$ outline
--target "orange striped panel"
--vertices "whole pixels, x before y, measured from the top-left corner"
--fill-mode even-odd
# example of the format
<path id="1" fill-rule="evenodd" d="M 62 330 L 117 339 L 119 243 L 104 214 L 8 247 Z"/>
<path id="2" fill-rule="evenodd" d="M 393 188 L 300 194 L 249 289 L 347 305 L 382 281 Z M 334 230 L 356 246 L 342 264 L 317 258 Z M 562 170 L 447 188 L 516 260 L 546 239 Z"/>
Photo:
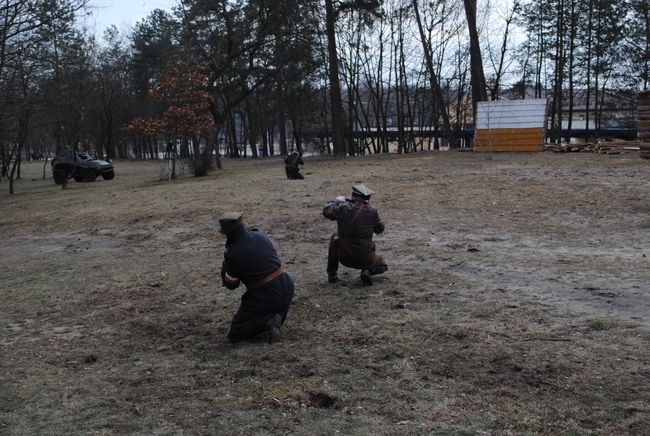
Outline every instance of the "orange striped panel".
<path id="1" fill-rule="evenodd" d="M 475 134 L 474 145 L 474 150 L 478 152 L 492 151 L 495 152 L 503 152 L 522 151 L 537 152 L 543 150 L 544 132 L 544 128 L 525 128 L 519 129 L 505 128 L 503 129 L 485 129 L 477 130 Z"/>

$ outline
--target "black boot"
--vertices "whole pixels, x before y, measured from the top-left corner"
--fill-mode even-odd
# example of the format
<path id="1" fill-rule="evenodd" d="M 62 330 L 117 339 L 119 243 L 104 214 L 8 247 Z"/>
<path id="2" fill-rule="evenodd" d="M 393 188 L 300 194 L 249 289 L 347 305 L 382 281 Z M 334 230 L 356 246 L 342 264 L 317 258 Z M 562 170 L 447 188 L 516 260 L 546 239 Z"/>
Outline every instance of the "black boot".
<path id="1" fill-rule="evenodd" d="M 279 314 L 275 314 L 267 323 L 269 328 L 268 333 L 268 337 L 267 342 L 270 344 L 277 342 L 281 340 L 280 333 L 280 328 L 282 324 L 282 316 Z"/>
<path id="2" fill-rule="evenodd" d="M 366 269 L 362 269 L 364 270 L 361 270 L 361 278 L 362 282 L 365 286 L 369 286 L 373 284 L 370 271 Z"/>

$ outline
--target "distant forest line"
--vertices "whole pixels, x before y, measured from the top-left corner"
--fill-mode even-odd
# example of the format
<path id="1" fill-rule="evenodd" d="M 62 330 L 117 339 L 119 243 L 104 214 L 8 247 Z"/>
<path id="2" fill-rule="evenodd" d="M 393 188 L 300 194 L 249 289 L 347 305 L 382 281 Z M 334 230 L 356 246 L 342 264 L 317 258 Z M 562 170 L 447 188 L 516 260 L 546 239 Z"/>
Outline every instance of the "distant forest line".
<path id="1" fill-rule="evenodd" d="M 634 109 L 637 94 L 650 88 L 650 4 L 645 0 L 567 0 L 533 1 L 303 0 L 180 0 L 171 12 L 156 9 L 126 33 L 113 26 L 104 30 L 100 38 L 84 26 L 85 15 L 102 12 L 91 7 L 88 0 L 3 0 L 0 4 L 0 146 L 2 175 L 12 181 L 19 176 L 20 160 L 55 156 L 62 149 L 89 150 L 108 160 L 155 157 L 171 143 L 180 153 L 208 171 L 214 166 L 214 155 L 241 157 L 241 149 L 249 150 L 251 157 L 271 155 L 277 146 L 281 155 L 315 141 L 312 132 L 328 132 L 329 138 L 318 138 L 320 151 L 340 156 L 389 152 L 389 141 L 395 141 L 397 153 L 413 152 L 418 146 L 406 133 L 415 128 L 444 133 L 426 142 L 426 149 L 459 145 L 460 134 L 473 127 L 473 111 L 478 101 L 525 98 L 547 98 L 551 141 L 570 134 L 578 110 L 583 123 L 576 128 L 594 131 L 610 126 L 617 106 Z M 379 132 L 371 142 L 359 140 L 362 131 Z"/>

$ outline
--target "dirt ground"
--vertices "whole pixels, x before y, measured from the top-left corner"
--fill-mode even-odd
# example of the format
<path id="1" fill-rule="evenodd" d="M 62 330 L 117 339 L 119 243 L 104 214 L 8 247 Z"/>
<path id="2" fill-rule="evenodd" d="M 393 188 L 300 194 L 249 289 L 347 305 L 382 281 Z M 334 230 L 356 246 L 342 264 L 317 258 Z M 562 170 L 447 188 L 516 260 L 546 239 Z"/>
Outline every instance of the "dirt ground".
<path id="1" fill-rule="evenodd" d="M 536 434 L 650 434 L 650 162 L 633 153 L 611 156 L 592 154 L 483 154 L 467 152 L 431 152 L 344 159 L 306 157 L 305 181 L 287 181 L 280 158 L 223 161 L 224 169 L 198 179 L 186 174 L 175 181 L 159 181 L 159 162 L 116 162 L 115 180 L 70 184 L 63 190 L 50 179 L 41 180 L 42 163 L 25 163 L 15 196 L 7 196 L 7 180 L 0 182 L 0 405 L 0 434 L 293 434 L 297 435 Z M 225 239 L 217 232 L 217 216 L 230 209 L 244 212 L 246 223 L 268 233 L 296 284 L 296 295 L 279 343 L 268 345 L 260 341 L 231 346 L 225 336 L 243 291 L 221 288 L 219 274 Z M 357 271 L 341 267 L 337 284 L 326 283 L 327 242 L 336 225 L 321 216 L 323 204 L 337 195 L 348 195 L 355 182 L 363 182 L 376 192 L 372 199 L 387 227 L 375 241 L 390 267 L 371 287 L 363 287 Z"/>

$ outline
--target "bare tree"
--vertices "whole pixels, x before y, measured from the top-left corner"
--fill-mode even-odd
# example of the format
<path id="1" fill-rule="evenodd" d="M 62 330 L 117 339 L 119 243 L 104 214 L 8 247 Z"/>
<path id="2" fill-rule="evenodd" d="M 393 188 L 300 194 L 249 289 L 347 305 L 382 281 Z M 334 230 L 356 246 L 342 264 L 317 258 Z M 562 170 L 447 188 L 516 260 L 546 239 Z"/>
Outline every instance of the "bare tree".
<path id="1" fill-rule="evenodd" d="M 339 74 L 339 65 L 336 40 L 335 23 L 335 13 L 332 0 L 325 0 L 326 16 L 326 26 L 328 62 L 329 68 L 330 102 L 331 106 L 332 134 L 332 140 L 335 155 L 342 156 L 346 154 L 348 148 L 344 133 L 343 114 Z"/>
<path id="2" fill-rule="evenodd" d="M 476 118 L 476 108 L 478 102 L 487 100 L 486 85 L 483 68 L 482 58 L 476 19 L 477 13 L 476 0 L 464 0 L 464 4 L 470 41 L 471 76 L 474 116 Z"/>
<path id="3" fill-rule="evenodd" d="M 490 60 L 494 70 L 494 77 L 490 85 L 490 100 L 497 100 L 500 93 L 506 68 L 508 45 L 512 27 L 514 23 L 515 19 L 521 8 L 519 0 L 514 0 L 510 9 L 506 12 L 505 21 L 505 27 L 503 33 L 498 57 L 493 56 L 492 51 L 489 52 Z"/>
<path id="4" fill-rule="evenodd" d="M 4 132 L 2 138 L 3 174 L 9 177 L 9 192 L 14 193 L 14 178 L 19 178 L 21 156 L 29 134 L 29 123 L 36 110 L 34 97 L 38 90 L 38 84 L 48 72 L 44 65 L 43 57 L 54 35 L 69 28 L 79 10 L 86 6 L 88 0 L 63 0 L 55 2 L 36 2 L 29 0 L 4 0 L 0 5 L 0 123 L 7 127 L 6 121 L 12 114 L 16 121 L 11 128 L 13 132 Z M 14 162 L 11 170 L 7 172 L 12 158 Z M 5 152 L 8 144 L 10 152 Z"/>
<path id="5" fill-rule="evenodd" d="M 413 7 L 423 49 L 424 57 L 431 87 L 433 96 L 433 100 L 443 122 L 443 128 L 451 144 L 455 146 L 457 141 L 451 127 L 448 112 L 448 106 L 445 100 L 439 80 L 435 70 L 432 55 L 432 51 L 425 33 L 421 18 L 419 6 L 417 0 L 412 0 Z"/>

